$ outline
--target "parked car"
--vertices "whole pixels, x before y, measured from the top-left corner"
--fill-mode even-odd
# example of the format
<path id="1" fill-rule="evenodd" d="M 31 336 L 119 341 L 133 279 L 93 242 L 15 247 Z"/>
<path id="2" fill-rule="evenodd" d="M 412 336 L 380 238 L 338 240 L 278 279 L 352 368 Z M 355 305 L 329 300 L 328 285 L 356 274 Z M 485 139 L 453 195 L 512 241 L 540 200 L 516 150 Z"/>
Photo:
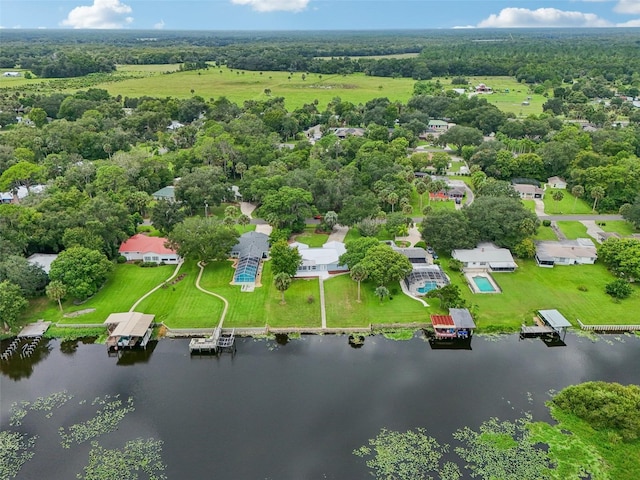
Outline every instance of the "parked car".
<path id="1" fill-rule="evenodd" d="M 427 246 L 426 251 L 430 254 L 434 254 L 434 251 L 432 247 L 431 246 Z"/>

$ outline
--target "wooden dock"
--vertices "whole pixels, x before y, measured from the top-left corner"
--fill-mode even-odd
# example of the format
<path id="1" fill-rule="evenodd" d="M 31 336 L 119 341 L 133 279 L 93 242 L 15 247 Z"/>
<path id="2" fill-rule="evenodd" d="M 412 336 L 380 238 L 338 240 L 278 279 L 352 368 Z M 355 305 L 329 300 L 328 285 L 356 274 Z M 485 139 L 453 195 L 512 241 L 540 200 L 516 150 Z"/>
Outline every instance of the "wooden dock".
<path id="1" fill-rule="evenodd" d="M 629 332 L 640 331 L 640 325 L 584 325 L 578 318 L 578 322 L 581 329 L 587 331 L 592 331 L 615 332 Z"/>
<path id="2" fill-rule="evenodd" d="M 195 353 L 204 354 L 202 353 L 215 354 L 226 352 L 235 353 L 235 328 L 229 332 L 224 332 L 221 328 L 217 327 L 211 336 L 203 338 L 191 338 L 189 345 L 189 350 L 191 354 Z"/>
<path id="3" fill-rule="evenodd" d="M 529 336 L 533 336 L 548 335 L 556 333 L 556 332 L 552 327 L 548 326 L 527 326 L 523 324 L 521 327 L 521 335 Z"/>

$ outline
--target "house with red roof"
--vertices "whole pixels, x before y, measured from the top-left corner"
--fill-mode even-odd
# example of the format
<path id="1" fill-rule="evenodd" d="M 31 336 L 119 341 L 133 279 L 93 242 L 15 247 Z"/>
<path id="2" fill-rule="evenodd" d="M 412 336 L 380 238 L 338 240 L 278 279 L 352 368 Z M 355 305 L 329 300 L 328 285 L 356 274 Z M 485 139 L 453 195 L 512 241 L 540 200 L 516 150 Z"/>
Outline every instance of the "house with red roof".
<path id="1" fill-rule="evenodd" d="M 150 262 L 172 264 L 178 264 L 181 258 L 176 251 L 165 246 L 168 239 L 159 237 L 153 237 L 140 234 L 136 234 L 121 244 L 118 252 L 125 257 L 129 261 L 139 260 L 145 262 Z"/>

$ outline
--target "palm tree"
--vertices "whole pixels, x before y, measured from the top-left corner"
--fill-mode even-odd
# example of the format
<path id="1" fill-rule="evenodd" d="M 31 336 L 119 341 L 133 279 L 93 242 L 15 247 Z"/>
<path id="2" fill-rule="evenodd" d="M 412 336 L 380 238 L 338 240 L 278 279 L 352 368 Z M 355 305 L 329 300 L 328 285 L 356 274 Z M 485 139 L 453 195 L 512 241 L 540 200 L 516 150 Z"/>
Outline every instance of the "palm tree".
<path id="1" fill-rule="evenodd" d="M 46 294 L 49 299 L 57 301 L 61 312 L 63 311 L 61 299 L 65 297 L 67 293 L 67 288 L 61 281 L 54 280 L 47 285 L 46 290 Z"/>
<path id="2" fill-rule="evenodd" d="M 397 194 L 394 192 L 392 192 L 387 195 L 386 201 L 391 205 L 392 209 L 392 214 L 394 211 L 394 207 L 396 203 L 397 203 L 399 198 Z"/>
<path id="3" fill-rule="evenodd" d="M 420 211 L 422 211 L 423 207 L 423 197 L 424 193 L 426 193 L 428 188 L 425 182 L 421 180 L 418 180 L 415 185 L 417 193 L 420 195 Z"/>
<path id="4" fill-rule="evenodd" d="M 381 303 L 385 297 L 389 296 L 389 291 L 386 287 L 382 286 L 378 286 L 375 291 L 375 294 L 380 300 Z"/>
<path id="5" fill-rule="evenodd" d="M 572 188 L 571 193 L 574 197 L 573 213 L 575 211 L 577 199 L 582 197 L 584 194 L 584 187 L 580 185 L 577 185 Z"/>
<path id="6" fill-rule="evenodd" d="M 603 187 L 597 186 L 591 189 L 591 196 L 594 200 L 594 202 L 592 210 L 594 211 L 596 210 L 597 202 L 605 196 L 605 191 Z"/>
<path id="7" fill-rule="evenodd" d="M 352 280 L 356 281 L 358 285 L 357 290 L 358 295 L 357 296 L 357 302 L 361 304 L 361 297 L 360 293 L 361 291 L 360 287 L 361 285 L 361 281 L 364 281 L 368 277 L 368 273 L 365 267 L 360 264 L 356 264 L 350 271 L 350 276 Z"/>
<path id="8" fill-rule="evenodd" d="M 274 276 L 274 282 L 275 288 L 281 292 L 281 303 L 282 305 L 286 304 L 284 293 L 289 287 L 291 283 L 291 276 L 284 272 L 280 272 Z"/>

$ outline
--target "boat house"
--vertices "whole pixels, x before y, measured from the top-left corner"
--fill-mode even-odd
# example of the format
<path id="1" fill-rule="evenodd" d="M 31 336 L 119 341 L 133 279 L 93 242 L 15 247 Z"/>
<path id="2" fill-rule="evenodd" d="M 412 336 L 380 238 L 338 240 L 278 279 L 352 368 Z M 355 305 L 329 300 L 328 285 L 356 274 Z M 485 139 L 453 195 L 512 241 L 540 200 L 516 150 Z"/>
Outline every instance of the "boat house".
<path id="1" fill-rule="evenodd" d="M 145 348 L 151 337 L 152 333 L 152 323 L 154 322 L 155 316 L 151 314 L 145 314 L 137 312 L 126 312 L 122 313 L 113 313 L 106 319 L 104 323 L 107 327 L 108 332 L 107 345 L 108 349 L 117 351 L 127 348 L 141 347 Z"/>
<path id="2" fill-rule="evenodd" d="M 431 322 L 437 339 L 466 339 L 471 337 L 476 326 L 468 309 L 460 308 L 449 308 L 449 315 L 431 315 Z"/>

